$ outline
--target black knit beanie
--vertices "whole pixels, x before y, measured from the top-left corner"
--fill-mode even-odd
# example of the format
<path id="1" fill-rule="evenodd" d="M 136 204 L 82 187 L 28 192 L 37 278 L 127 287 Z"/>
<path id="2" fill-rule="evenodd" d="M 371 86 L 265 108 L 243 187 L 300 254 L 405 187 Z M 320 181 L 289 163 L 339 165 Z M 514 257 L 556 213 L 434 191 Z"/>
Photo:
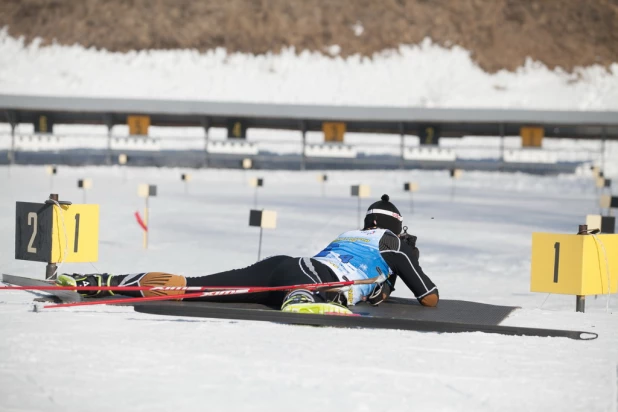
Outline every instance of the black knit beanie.
<path id="1" fill-rule="evenodd" d="M 372 204 L 368 209 L 364 221 L 364 229 L 367 229 L 376 226 L 380 228 L 388 229 L 397 235 L 399 235 L 402 231 L 402 224 L 403 218 L 400 214 L 398 209 L 391 203 L 389 201 L 389 196 L 385 193 L 381 198 L 381 200 Z"/>

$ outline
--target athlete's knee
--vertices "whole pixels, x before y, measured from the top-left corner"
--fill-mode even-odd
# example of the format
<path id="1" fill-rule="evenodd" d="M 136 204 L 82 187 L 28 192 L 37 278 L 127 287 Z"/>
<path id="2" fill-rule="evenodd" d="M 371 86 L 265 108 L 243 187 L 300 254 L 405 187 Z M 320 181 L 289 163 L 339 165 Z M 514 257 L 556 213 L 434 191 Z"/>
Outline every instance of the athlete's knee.
<path id="1" fill-rule="evenodd" d="M 184 276 L 160 272 L 149 272 L 135 275 L 128 275 L 121 284 L 121 286 L 163 287 L 185 287 L 187 282 Z M 183 290 L 147 290 L 142 292 L 143 297 L 157 296 L 165 296 L 181 295 L 186 292 Z"/>

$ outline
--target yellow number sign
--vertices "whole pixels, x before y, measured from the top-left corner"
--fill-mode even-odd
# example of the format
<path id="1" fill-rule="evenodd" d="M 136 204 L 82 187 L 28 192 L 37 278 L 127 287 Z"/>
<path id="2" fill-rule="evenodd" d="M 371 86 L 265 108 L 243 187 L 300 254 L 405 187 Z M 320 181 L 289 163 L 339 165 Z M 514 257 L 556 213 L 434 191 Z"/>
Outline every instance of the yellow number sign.
<path id="1" fill-rule="evenodd" d="M 322 128 L 324 135 L 324 140 L 327 142 L 343 142 L 344 135 L 346 131 L 346 124 L 342 122 L 325 122 L 322 124 Z"/>
<path id="2" fill-rule="evenodd" d="M 232 133 L 233 137 L 238 137 L 236 138 L 242 137 L 242 124 L 239 122 L 235 122 L 233 127 L 232 129 Z"/>
<path id="3" fill-rule="evenodd" d="M 610 293 L 616 293 L 618 286 L 618 235 L 613 234 L 595 235 L 573 235 L 567 234 L 533 233 L 532 244 L 531 279 L 530 290 L 534 292 L 579 295 L 607 294 L 609 285 Z M 611 276 L 608 275 L 608 266 Z"/>
<path id="4" fill-rule="evenodd" d="M 247 124 L 245 120 L 241 119 L 232 119 L 228 120 L 227 135 L 228 138 L 246 139 L 247 131 Z"/>
<path id="5" fill-rule="evenodd" d="M 148 135 L 148 131 L 150 124 L 150 116 L 127 116 L 127 123 L 129 127 L 129 135 Z"/>
<path id="6" fill-rule="evenodd" d="M 426 139 L 425 140 L 425 144 L 430 145 L 434 144 L 433 143 L 434 133 L 434 128 L 432 127 L 426 127 L 425 130 Z"/>
<path id="7" fill-rule="evenodd" d="M 16 202 L 15 259 L 56 263 L 61 262 L 94 262 L 98 260 L 99 210 L 99 206 L 90 204 L 76 205 L 78 204 L 56 206 L 51 204 L 43 204 L 23 202 Z"/>
<path id="8" fill-rule="evenodd" d="M 53 119 L 50 115 L 46 114 L 37 114 L 33 123 L 35 133 L 53 133 Z"/>
<path id="9" fill-rule="evenodd" d="M 542 147 L 542 142 L 544 135 L 544 129 L 541 127 L 520 127 L 520 135 L 522 139 L 522 147 Z"/>
<path id="10" fill-rule="evenodd" d="M 47 116 L 42 115 L 40 116 L 39 117 L 39 131 L 42 133 L 47 133 L 48 131 L 48 129 Z"/>

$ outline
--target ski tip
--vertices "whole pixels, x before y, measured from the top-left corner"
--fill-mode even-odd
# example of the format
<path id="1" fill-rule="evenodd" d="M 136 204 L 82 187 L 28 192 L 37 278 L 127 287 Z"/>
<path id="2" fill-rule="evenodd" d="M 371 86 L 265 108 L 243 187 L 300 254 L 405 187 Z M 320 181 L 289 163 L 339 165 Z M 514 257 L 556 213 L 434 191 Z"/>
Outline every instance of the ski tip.
<path id="1" fill-rule="evenodd" d="M 577 337 L 581 340 L 593 340 L 598 338 L 598 334 L 597 333 L 589 332 L 579 332 L 579 337 Z"/>

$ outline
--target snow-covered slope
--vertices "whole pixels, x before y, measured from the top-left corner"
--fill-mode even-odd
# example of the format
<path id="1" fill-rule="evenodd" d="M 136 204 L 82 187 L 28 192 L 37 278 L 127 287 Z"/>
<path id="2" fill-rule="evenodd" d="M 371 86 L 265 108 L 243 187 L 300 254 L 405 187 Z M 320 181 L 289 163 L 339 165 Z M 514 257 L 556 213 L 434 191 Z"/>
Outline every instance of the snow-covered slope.
<path id="1" fill-rule="evenodd" d="M 0 93 L 33 94 L 67 96 L 148 97 L 160 99 L 183 99 L 254 102 L 459 108 L 529 108 L 583 110 L 618 110 L 618 63 L 608 71 L 600 67 L 582 68 L 571 74 L 549 70 L 542 65 L 531 61 L 515 72 L 486 73 L 473 63 L 467 51 L 457 47 L 446 49 L 426 41 L 417 46 L 402 46 L 397 50 L 381 53 L 372 59 L 356 57 L 345 59 L 289 50 L 277 55 L 228 55 L 223 49 L 201 54 L 193 50 L 147 51 L 120 54 L 75 46 L 69 47 L 56 45 L 40 47 L 38 41 L 26 46 L 21 40 L 9 36 L 0 30 Z M 605 162 L 599 158 L 599 142 L 567 141 L 547 138 L 543 147 L 557 151 L 559 161 L 581 161 L 605 165 L 605 173 L 610 176 L 618 174 L 617 147 L 612 141 L 607 145 Z M 105 127 L 56 125 L 54 132 L 63 139 L 57 143 L 44 145 L 46 151 L 77 147 L 107 147 Z M 301 146 L 298 132 L 249 129 L 248 137 L 259 149 L 280 153 L 299 153 Z M 161 139 L 161 148 L 173 150 L 186 149 L 199 150 L 203 149 L 203 129 L 163 128 L 152 127 L 150 135 Z M 498 139 L 469 137 L 462 139 L 442 139 L 441 145 L 453 148 L 460 158 L 498 158 L 500 143 Z M 399 155 L 399 136 L 347 133 L 345 142 L 355 145 L 361 153 Z M 8 125 L 0 123 L 0 149 L 7 149 L 11 143 Z M 30 140 L 31 124 L 20 124 L 17 134 Z M 211 139 L 225 139 L 226 130 L 214 128 L 209 135 Z M 323 138 L 322 133 L 309 133 L 308 143 L 320 143 Z M 520 148 L 519 139 L 506 140 L 506 148 Z M 113 132 L 115 136 L 126 136 L 127 127 L 117 126 Z M 18 138 L 18 150 L 42 150 L 37 148 L 22 148 Z M 416 145 L 415 137 L 405 143 Z"/>
<path id="2" fill-rule="evenodd" d="M 194 50 L 147 51 L 122 54 L 82 48 L 59 46 L 39 47 L 37 42 L 27 46 L 2 31 L 0 35 L 0 93 L 83 96 L 150 97 L 165 99 L 355 105 L 371 105 L 470 108 L 523 108 L 589 110 L 618 110 L 618 63 L 608 71 L 600 67 L 581 68 L 572 74 L 549 70 L 541 64 L 531 61 L 515 72 L 502 72 L 492 75 L 486 73 L 473 63 L 467 51 L 459 47 L 446 49 L 433 44 L 428 40 L 417 46 L 405 46 L 369 58 L 353 57 L 345 59 L 289 50 L 277 55 L 256 56 L 239 54 L 228 55 L 223 49 L 201 54 Z"/>

